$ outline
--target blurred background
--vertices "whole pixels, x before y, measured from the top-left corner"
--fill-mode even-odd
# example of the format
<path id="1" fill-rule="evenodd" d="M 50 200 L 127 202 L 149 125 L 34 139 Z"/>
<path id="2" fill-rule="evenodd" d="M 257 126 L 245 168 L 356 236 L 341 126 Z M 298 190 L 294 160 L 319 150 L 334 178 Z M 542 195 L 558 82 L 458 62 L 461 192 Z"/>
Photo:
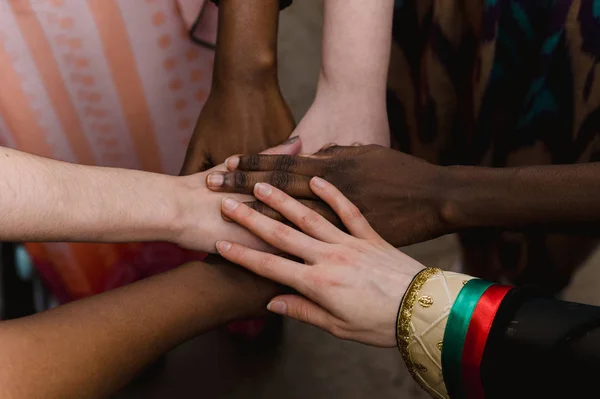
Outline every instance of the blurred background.
<path id="1" fill-rule="evenodd" d="M 269 338 L 268 342 L 250 344 L 234 341 L 224 333 L 218 331 L 197 338 L 181 346 L 168 354 L 164 361 L 118 395 L 114 399 L 143 398 L 313 398 L 423 398 L 427 397 L 411 379 L 397 350 L 371 348 L 358 344 L 338 340 L 314 328 L 286 319 L 281 336 Z M 279 54 L 280 82 L 283 93 L 297 121 L 301 119 L 313 100 L 319 68 L 322 15 L 322 0 L 300 0 L 282 13 L 280 23 Z M 457 243 L 452 235 L 436 240 L 402 249 L 426 265 L 449 269 L 458 268 L 460 256 Z M 600 250 L 580 270 L 564 295 L 565 299 L 600 305 Z"/>

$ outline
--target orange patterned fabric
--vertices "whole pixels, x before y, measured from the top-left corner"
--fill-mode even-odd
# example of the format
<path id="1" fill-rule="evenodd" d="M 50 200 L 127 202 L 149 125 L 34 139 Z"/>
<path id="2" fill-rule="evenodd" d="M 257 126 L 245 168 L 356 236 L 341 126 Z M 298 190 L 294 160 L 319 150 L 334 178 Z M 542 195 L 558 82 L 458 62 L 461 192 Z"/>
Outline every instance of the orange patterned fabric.
<path id="1" fill-rule="evenodd" d="M 197 117 L 208 95 L 212 75 L 213 50 L 193 43 L 189 31 L 193 26 L 208 42 L 216 36 L 216 13 L 213 4 L 198 0 L 6 0 L 0 3 L 0 145 L 48 157 L 82 164 L 128 168 L 171 174 L 179 171 Z M 206 254 L 187 251 L 166 243 L 119 244 L 37 243 L 26 246 L 37 267 L 61 300 L 66 301 L 98 293 L 177 266 L 187 261 L 204 258 Z"/>

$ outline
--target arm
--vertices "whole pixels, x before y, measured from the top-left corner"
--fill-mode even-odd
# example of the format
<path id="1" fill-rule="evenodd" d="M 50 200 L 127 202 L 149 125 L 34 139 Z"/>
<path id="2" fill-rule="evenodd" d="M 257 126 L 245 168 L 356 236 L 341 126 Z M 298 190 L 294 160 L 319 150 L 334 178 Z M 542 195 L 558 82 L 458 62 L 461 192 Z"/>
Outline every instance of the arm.
<path id="1" fill-rule="evenodd" d="M 184 187 L 175 179 L 168 176 L 132 170 L 84 166 L 44 158 L 6 148 L 0 148 L 0 165 L 2 176 L 0 180 L 0 206 L 3 211 L 0 216 L 1 233 L 0 240 L 8 241 L 144 241 L 168 238 L 173 235 L 178 214 L 178 198 Z"/>
<path id="2" fill-rule="evenodd" d="M 280 0 L 247 1 L 243 0 L 220 0 L 219 5 L 219 24 L 211 93 L 199 117 L 186 157 L 181 174 L 189 174 L 199 172 L 221 163 L 233 153 L 256 153 L 280 143 L 289 136 L 294 126 L 293 117 L 280 92 L 277 74 L 277 37 Z"/>
<path id="3" fill-rule="evenodd" d="M 350 145 L 356 142 L 389 146 L 389 131 L 386 107 L 386 84 L 391 45 L 392 20 L 394 0 L 375 1 L 365 0 L 325 0 L 324 21 L 321 68 L 316 97 L 313 104 L 293 134 L 302 138 L 304 144 L 303 152 L 312 154 L 326 144 L 335 143 L 342 145 Z"/>
<path id="4" fill-rule="evenodd" d="M 320 327 L 338 337 L 381 347 L 398 347 L 410 372 L 418 383 L 435 398 L 487 398 L 574 397 L 595 391 L 600 364 L 600 307 L 570 303 L 540 296 L 533 290 L 499 285 L 461 274 L 423 267 L 381 239 L 358 210 L 332 185 L 320 178 L 310 180 L 311 190 L 335 211 L 351 235 L 344 233 L 311 210 L 274 187 L 264 183 L 255 186 L 255 197 L 282 214 L 300 230 L 276 222 L 233 200 L 223 202 L 223 214 L 247 228 L 274 246 L 301 258 L 305 264 L 250 249 L 237 243 L 218 241 L 217 247 L 222 256 L 258 274 L 296 289 L 300 295 L 284 295 L 271 299 L 268 310 Z"/>
<path id="5" fill-rule="evenodd" d="M 443 207 L 443 217 L 456 230 L 466 228 L 488 226 L 515 229 L 534 227 L 547 229 L 560 232 L 599 233 L 600 229 L 600 163 L 588 163 L 586 164 L 535 166 L 499 169 L 476 167 L 451 167 L 446 169 L 452 182 L 446 193 L 448 199 Z"/>
<path id="6" fill-rule="evenodd" d="M 116 290 L 65 305 L 55 309 L 21 319 L 0 322 L 0 365 L 0 384 L 3 398 L 39 398 L 58 399 L 106 397 L 120 388 L 158 356 L 190 338 L 231 321 L 260 314 L 270 297 L 276 293 L 276 286 L 220 260 L 219 264 L 191 263 L 171 271 Z"/>
<path id="7" fill-rule="evenodd" d="M 359 208 L 378 233 L 395 246 L 404 246 L 473 227 L 493 227 L 513 229 L 541 228 L 572 233 L 599 234 L 600 227 L 600 163 L 553 166 L 537 166 L 497 169 L 478 167 L 445 167 L 430 164 L 418 158 L 393 150 L 377 146 L 359 147 L 333 147 L 320 153 L 318 158 L 296 157 L 253 156 L 233 157 L 228 160 L 229 173 L 214 172 L 223 175 L 220 186 L 212 184 L 215 180 L 209 181 L 209 189 L 250 194 L 254 184 L 260 181 L 269 182 L 298 198 L 312 198 L 311 207 L 331 219 L 335 216 L 326 205 L 315 200 L 307 181 L 313 176 L 322 176 L 342 190 Z M 253 203 L 253 207 L 275 218 L 281 217 L 259 203 Z"/>
<path id="8" fill-rule="evenodd" d="M 7 241 L 85 241 L 108 242 L 169 241 L 190 249 L 214 252 L 215 237 L 225 235 L 239 238 L 253 246 L 264 247 L 264 243 L 246 231 L 222 220 L 219 211 L 220 201 L 226 195 L 211 193 L 205 186 L 206 174 L 199 174 L 183 177 L 176 177 L 131 170 L 77 165 L 44 158 L 5 148 L 0 148 L 0 165 L 2 169 L 0 183 L 0 204 L 2 211 L 0 217 L 0 239 Z M 301 145 L 297 143 L 274 148 L 269 151 L 297 153 Z"/>

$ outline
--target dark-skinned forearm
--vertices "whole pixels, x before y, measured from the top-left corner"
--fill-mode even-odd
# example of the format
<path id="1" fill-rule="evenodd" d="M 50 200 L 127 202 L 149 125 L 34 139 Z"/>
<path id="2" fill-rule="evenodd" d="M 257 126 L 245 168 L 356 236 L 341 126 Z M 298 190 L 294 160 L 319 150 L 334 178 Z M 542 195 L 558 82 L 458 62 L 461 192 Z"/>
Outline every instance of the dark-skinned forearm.
<path id="1" fill-rule="evenodd" d="M 279 12 L 279 0 L 264 0 L 258 1 L 236 0 L 219 0 L 219 23 L 213 82 L 214 85 L 241 84 L 263 84 L 267 82 L 272 83 L 277 81 L 277 36 Z"/>
<path id="2" fill-rule="evenodd" d="M 454 230 L 475 227 L 495 227 L 512 229 L 535 228 L 543 228 L 558 232 L 577 232 L 587 234 L 600 234 L 600 162 L 587 164 L 544 166 L 534 166 L 514 168 L 449 167 L 450 182 L 443 212 L 444 218 Z"/>
<path id="3" fill-rule="evenodd" d="M 211 265 L 204 263 L 193 263 L 155 277 L 103 294 L 59 307 L 53 310 L 28 317 L 0 323 L 0 362 L 5 366 L 0 369 L 0 384 L 3 398 L 94 398 L 105 397 L 125 384 L 138 372 L 164 352 L 196 335 L 238 318 L 250 316 L 264 307 L 273 292 L 267 292 L 270 285 L 260 286 L 261 281 L 234 266 L 225 264 Z"/>

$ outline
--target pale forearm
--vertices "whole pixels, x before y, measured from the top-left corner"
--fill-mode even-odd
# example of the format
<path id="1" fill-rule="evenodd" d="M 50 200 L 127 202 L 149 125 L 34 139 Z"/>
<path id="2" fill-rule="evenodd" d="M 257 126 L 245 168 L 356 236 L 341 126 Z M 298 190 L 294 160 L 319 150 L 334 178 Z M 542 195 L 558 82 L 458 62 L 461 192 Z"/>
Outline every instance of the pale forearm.
<path id="1" fill-rule="evenodd" d="M 5 148 L 0 148 L 0 209 L 0 239 L 6 241 L 140 241 L 167 239 L 169 235 L 169 222 L 174 220 L 176 213 L 173 193 L 177 190 L 176 178 L 132 170 L 83 166 L 56 161 Z"/>
<path id="2" fill-rule="evenodd" d="M 393 0 L 374 1 L 370 0 L 324 0 L 325 10 L 321 73 L 319 85 L 351 90 L 355 94 L 361 93 L 383 101 L 385 97 L 385 89 L 390 55 L 393 7 Z"/>
<path id="3" fill-rule="evenodd" d="M 47 312 L 21 319 L 0 323 L 0 364 L 11 366 L 0 368 L 0 384 L 4 397 L 21 399 L 36 398 L 60 399 L 105 397 L 119 389 L 144 367 L 166 351 L 196 335 L 238 318 L 251 316 L 265 308 L 267 302 L 275 292 L 275 287 L 231 265 L 224 264 L 214 265 L 194 263 L 126 287 L 66 305 Z"/>

